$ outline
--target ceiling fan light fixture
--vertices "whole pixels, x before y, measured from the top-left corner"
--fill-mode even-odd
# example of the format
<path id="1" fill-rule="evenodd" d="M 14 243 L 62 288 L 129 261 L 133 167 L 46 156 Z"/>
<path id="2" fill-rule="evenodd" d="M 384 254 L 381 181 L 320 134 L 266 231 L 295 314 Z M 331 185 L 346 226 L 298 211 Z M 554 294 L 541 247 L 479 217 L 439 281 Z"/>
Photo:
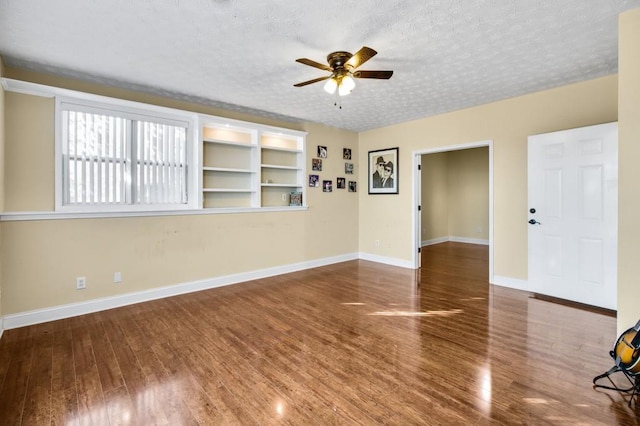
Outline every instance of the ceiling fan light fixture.
<path id="1" fill-rule="evenodd" d="M 324 89 L 327 93 L 331 94 L 335 93 L 335 92 L 338 87 L 338 83 L 335 77 L 331 77 L 324 85 Z"/>
<path id="2" fill-rule="evenodd" d="M 355 78 L 376 79 L 388 79 L 393 75 L 393 71 L 369 70 L 358 70 L 358 68 L 377 54 L 376 50 L 364 46 L 354 54 L 344 51 L 338 51 L 330 53 L 327 57 L 327 65 L 305 58 L 296 59 L 296 62 L 329 72 L 331 74 L 294 84 L 294 87 L 302 87 L 325 80 L 324 89 L 328 94 L 335 94 L 337 89 L 339 96 L 345 96 L 351 93 L 356 85 Z"/>
<path id="3" fill-rule="evenodd" d="M 344 96 L 350 94 L 351 92 L 355 87 L 355 82 L 354 78 L 350 75 L 349 76 L 348 74 L 343 76 L 341 80 L 338 88 L 338 92 L 340 96 Z"/>

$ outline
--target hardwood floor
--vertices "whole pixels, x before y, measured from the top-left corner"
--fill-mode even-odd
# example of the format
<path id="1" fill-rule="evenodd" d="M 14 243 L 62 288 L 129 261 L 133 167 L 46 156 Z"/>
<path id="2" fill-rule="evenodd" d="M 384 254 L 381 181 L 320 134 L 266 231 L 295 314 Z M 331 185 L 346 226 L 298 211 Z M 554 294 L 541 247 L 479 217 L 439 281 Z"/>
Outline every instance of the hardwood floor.
<path id="1" fill-rule="evenodd" d="M 590 424 L 638 424 L 640 410 L 629 408 L 621 393 L 593 390 L 590 380 L 613 365 L 608 353 L 616 339 L 615 318 L 529 297 L 529 293 L 488 285 L 487 247 L 449 243 L 425 247 L 421 272 L 362 261 L 348 262 L 4 332 L 0 345 L 0 425 L 231 424 L 464 424 Z"/>

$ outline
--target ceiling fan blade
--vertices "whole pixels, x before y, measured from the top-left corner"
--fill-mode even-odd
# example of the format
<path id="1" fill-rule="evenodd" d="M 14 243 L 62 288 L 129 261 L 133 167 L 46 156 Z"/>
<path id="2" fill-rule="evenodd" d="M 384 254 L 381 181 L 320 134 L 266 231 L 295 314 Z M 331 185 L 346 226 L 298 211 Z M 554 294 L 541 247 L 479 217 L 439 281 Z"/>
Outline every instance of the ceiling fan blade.
<path id="1" fill-rule="evenodd" d="M 352 74 L 356 78 L 361 78 L 382 79 L 389 79 L 393 75 L 393 71 L 357 71 Z"/>
<path id="2" fill-rule="evenodd" d="M 302 87 L 311 84 L 321 81 L 329 79 L 331 77 L 330 75 L 328 76 L 321 77 L 303 82 L 295 84 L 294 83 L 294 87 Z"/>
<path id="3" fill-rule="evenodd" d="M 328 65 L 322 64 L 312 60 L 305 58 L 300 58 L 295 61 L 309 66 L 310 66 L 324 70 L 329 71 L 333 71 Z"/>
<path id="4" fill-rule="evenodd" d="M 346 63 L 345 65 L 352 67 L 354 70 L 360 66 L 377 54 L 375 50 L 365 46 L 363 46 L 360 50 L 353 55 Z"/>

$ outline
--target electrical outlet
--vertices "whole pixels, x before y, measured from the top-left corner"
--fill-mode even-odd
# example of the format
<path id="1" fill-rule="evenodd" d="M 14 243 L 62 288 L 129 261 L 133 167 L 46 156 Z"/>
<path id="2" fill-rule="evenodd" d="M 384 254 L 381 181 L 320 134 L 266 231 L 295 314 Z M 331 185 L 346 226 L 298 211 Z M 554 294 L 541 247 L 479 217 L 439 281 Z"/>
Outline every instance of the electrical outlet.
<path id="1" fill-rule="evenodd" d="M 86 277 L 77 277 L 76 280 L 76 289 L 78 290 L 87 288 L 86 287 Z"/>
<path id="2" fill-rule="evenodd" d="M 121 272 L 114 272 L 113 282 L 116 283 L 121 283 L 122 281 L 122 276 Z"/>
<path id="3" fill-rule="evenodd" d="M 378 247 L 380 246 L 380 240 L 375 240 L 375 246 Z"/>
<path id="4" fill-rule="evenodd" d="M 287 195 L 286 193 L 282 193 L 282 201 L 285 202 L 287 201 Z"/>

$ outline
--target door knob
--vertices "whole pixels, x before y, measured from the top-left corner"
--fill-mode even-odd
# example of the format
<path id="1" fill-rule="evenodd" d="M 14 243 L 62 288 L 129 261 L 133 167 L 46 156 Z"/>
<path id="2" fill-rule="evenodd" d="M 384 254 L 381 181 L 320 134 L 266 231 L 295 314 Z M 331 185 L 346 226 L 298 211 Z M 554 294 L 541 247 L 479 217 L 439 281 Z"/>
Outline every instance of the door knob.
<path id="1" fill-rule="evenodd" d="M 531 219 L 527 222 L 530 224 L 534 225 L 536 224 L 540 225 L 542 224 L 534 219 Z"/>

